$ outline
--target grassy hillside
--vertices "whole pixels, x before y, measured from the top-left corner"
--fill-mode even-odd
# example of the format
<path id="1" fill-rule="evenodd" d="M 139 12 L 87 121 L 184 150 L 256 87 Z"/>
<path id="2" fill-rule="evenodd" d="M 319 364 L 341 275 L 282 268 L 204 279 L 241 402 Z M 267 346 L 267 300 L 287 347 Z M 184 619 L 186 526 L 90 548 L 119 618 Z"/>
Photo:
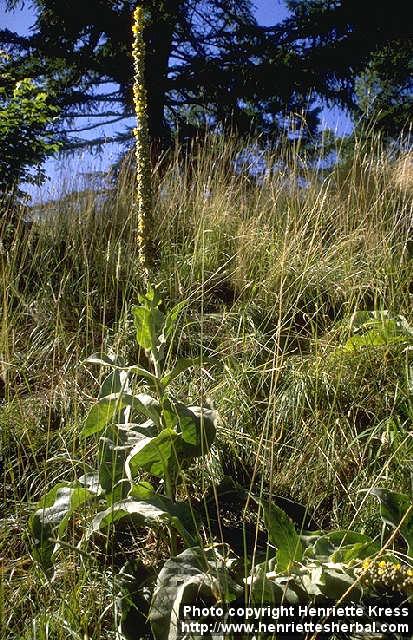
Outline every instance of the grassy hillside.
<path id="1" fill-rule="evenodd" d="M 219 414 L 217 443 L 206 465 L 199 465 L 188 478 L 196 495 L 205 475 L 230 475 L 246 488 L 252 487 L 302 503 L 319 529 L 347 527 L 373 535 L 379 534 L 378 505 L 367 491 L 376 485 L 411 494 L 413 478 L 412 402 L 413 296 L 413 185 L 410 155 L 391 157 L 377 144 L 367 147 L 358 142 L 346 161 L 329 169 L 316 168 L 299 149 L 283 148 L 265 158 L 268 170 L 255 180 L 247 163 L 235 173 L 232 166 L 242 150 L 235 141 L 212 138 L 188 160 L 177 152 L 173 162 L 155 171 L 154 238 L 159 247 L 159 262 L 154 278 L 166 307 L 186 301 L 167 360 L 173 363 L 177 357 L 202 355 L 214 361 L 174 380 L 176 396 L 212 401 Z M 79 439 L 82 422 L 97 393 L 104 372 L 83 362 L 93 352 L 119 354 L 127 363 L 146 361 L 135 345 L 130 311 L 143 287 L 137 261 L 135 221 L 130 216 L 134 172 L 126 165 L 111 190 L 74 192 L 43 206 L 39 219 L 21 221 L 15 231 L 2 226 L 1 238 L 0 420 L 4 483 L 4 512 L 0 521 L 2 638 L 115 638 L 113 570 L 120 555 L 163 559 L 166 549 L 151 533 L 139 531 L 128 537 L 127 548 L 118 541 L 104 551 L 98 547 L 79 554 L 77 550 L 83 515 L 73 521 L 53 579 L 46 579 L 32 558 L 26 523 L 35 503 L 57 481 L 91 471 L 97 456 L 96 445 Z"/>

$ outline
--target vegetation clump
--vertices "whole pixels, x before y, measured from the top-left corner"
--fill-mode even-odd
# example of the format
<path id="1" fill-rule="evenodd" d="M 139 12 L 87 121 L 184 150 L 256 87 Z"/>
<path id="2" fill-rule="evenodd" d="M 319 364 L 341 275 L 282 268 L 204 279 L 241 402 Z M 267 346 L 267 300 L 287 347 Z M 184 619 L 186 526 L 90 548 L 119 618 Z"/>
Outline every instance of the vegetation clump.
<path id="1" fill-rule="evenodd" d="M 109 638 L 174 640 L 180 636 L 179 615 L 182 605 L 289 605 L 339 602 L 413 604 L 412 411 L 412 316 L 411 191 L 398 178 L 405 151 L 395 158 L 380 138 L 354 135 L 351 148 L 337 144 L 334 164 L 327 164 L 330 142 L 308 149 L 306 135 L 316 124 L 316 112 L 304 134 L 278 138 L 278 147 L 212 133 L 193 145 L 169 150 L 168 161 L 152 182 L 149 130 L 165 133 L 165 86 L 157 94 L 145 71 L 146 53 L 157 58 L 159 40 L 151 31 L 156 2 L 137 6 L 132 31 L 133 44 L 136 171 L 125 163 L 114 183 L 99 189 L 79 189 L 25 212 L 17 221 L 12 241 L 0 247 L 0 382 L 5 516 L 0 522 L 0 540 L 6 553 L 1 570 L 1 623 L 6 638 Z M 52 112 L 47 95 L 25 79 L 6 100 L 4 135 L 26 123 L 20 132 L 34 162 L 55 149 L 46 139 Z M 191 39 L 199 69 L 223 36 L 226 43 L 249 48 L 256 26 L 247 3 L 239 3 L 241 16 L 226 3 L 211 3 L 222 10 L 205 31 L 196 17 L 196 37 Z M 238 132 L 245 131 L 245 108 L 275 126 L 279 105 L 257 96 L 249 75 L 240 87 L 217 109 L 222 82 L 214 87 L 212 104 L 216 123 L 226 123 L 228 103 L 236 99 Z M 78 43 L 76 17 L 65 45 L 76 49 L 76 63 L 68 70 L 83 84 L 77 64 L 92 49 L 113 52 L 110 38 L 88 39 L 87 18 Z M 327 47 L 331 25 L 341 17 L 322 3 L 289 3 L 302 30 L 309 18 L 328 19 Z M 369 67 L 364 83 L 380 78 L 380 59 L 371 60 L 374 37 L 360 59 L 352 59 L 360 70 Z M 162 2 L 158 14 L 172 48 L 177 15 Z M 185 2 L 179 15 L 180 35 L 192 33 Z M 186 49 L 172 84 L 184 74 L 193 51 Z M 56 9 L 43 2 L 37 5 L 40 29 L 44 15 L 54 16 Z M 26 155 L 18 152 L 15 180 L 26 175 Z M 345 24 L 345 47 L 361 26 Z M 206 115 L 196 109 L 185 114 L 187 125 Z M 60 63 L 54 60 L 52 77 L 58 82 Z M 254 52 L 251 73 L 262 64 Z M 302 54 L 311 38 L 299 38 Z M 2 236 L 9 221 L 0 217 Z M 201 90 L 203 107 L 210 92 Z"/>
<path id="2" fill-rule="evenodd" d="M 99 433 L 98 471 L 86 473 L 74 483 L 60 482 L 42 498 L 30 520 L 34 556 L 47 573 L 52 569 L 70 520 L 79 509 L 90 503 L 93 511 L 98 510 L 80 540 L 79 549 L 94 535 L 111 532 L 111 536 L 119 536 L 119 527 L 127 523 L 161 532 L 165 524 L 169 530 L 169 552 L 171 556 L 157 576 L 147 570 L 132 556 L 119 572 L 120 595 L 117 606 L 120 628 L 125 638 L 140 638 L 149 621 L 155 640 L 179 636 L 177 613 L 182 604 L 198 604 L 206 598 L 209 603 L 225 604 L 246 598 L 254 604 L 310 602 L 346 598 L 350 592 L 354 602 L 384 590 L 411 595 L 411 567 L 413 506 L 407 495 L 375 487 L 370 492 L 380 500 L 382 519 L 404 538 L 407 548 L 406 562 L 374 560 L 383 552 L 379 541 L 348 529 L 314 532 L 298 531 L 287 513 L 274 502 L 272 496 L 256 495 L 228 479 L 219 480 L 206 473 L 200 496 L 195 497 L 191 489 L 191 466 L 196 459 L 209 455 L 216 436 L 216 414 L 209 409 L 185 405 L 170 396 L 169 387 L 179 375 L 203 360 L 179 359 L 169 372 L 164 367 L 166 343 L 176 330 L 176 322 L 183 305 L 178 305 L 166 314 L 159 309 L 161 301 L 153 289 L 140 298 L 141 305 L 133 308 L 136 339 L 152 366 L 153 372 L 139 365 L 126 366 L 108 356 L 92 356 L 88 362 L 112 368 L 112 372 L 102 382 L 98 400 L 87 414 L 82 433 L 85 438 Z M 202 502 L 208 496 L 204 488 L 212 486 L 217 510 L 220 496 L 228 491 L 234 498 L 244 499 L 244 517 L 250 500 L 258 504 L 257 526 L 264 526 L 268 540 L 261 550 L 257 542 L 250 549 L 244 532 L 243 559 L 239 558 L 228 543 L 222 523 L 214 533 L 211 527 L 211 501 L 202 509 Z M 133 377 L 148 386 L 154 395 L 133 391 Z M 143 598 L 144 585 L 153 591 L 150 598 Z M 222 537 L 219 541 L 208 542 L 208 534 Z M 136 422 L 136 415 L 145 418 L 144 422 Z"/>
<path id="3" fill-rule="evenodd" d="M 50 94 L 42 89 L 29 76 L 22 79 L 14 77 L 8 68 L 8 64 L 10 56 L 0 50 L 0 147 L 2 151 L 2 156 L 0 162 L 0 197 L 2 201 L 8 196 L 21 194 L 20 183 L 40 183 L 45 176 L 41 168 L 45 159 L 56 152 L 61 146 L 53 132 L 53 123 L 57 117 L 59 110 L 52 102 Z M 33 169 L 33 165 L 37 165 L 37 171 Z"/>

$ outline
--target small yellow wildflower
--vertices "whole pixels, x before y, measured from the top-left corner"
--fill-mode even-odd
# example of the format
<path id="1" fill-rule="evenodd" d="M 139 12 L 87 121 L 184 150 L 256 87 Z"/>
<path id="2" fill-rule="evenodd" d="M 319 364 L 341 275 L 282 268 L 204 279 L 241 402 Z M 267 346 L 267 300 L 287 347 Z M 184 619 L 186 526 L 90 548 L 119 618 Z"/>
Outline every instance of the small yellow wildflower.
<path id="1" fill-rule="evenodd" d="M 371 589 L 377 592 L 384 591 L 389 591 L 403 593 L 409 597 L 413 595 L 413 569 L 399 562 L 393 562 L 389 560 L 383 560 L 374 562 L 370 559 L 364 559 L 361 564 L 361 568 L 355 571 L 360 575 L 361 584 L 366 588 Z"/>

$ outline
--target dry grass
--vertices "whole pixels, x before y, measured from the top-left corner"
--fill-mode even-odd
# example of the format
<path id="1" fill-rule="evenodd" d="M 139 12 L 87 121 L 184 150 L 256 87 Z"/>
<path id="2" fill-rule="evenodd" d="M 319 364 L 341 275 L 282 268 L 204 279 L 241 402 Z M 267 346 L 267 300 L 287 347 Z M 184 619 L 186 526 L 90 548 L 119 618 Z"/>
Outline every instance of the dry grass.
<path id="1" fill-rule="evenodd" d="M 155 176 L 155 233 L 161 258 L 154 277 L 168 306 L 184 298 L 189 302 L 171 353 L 215 355 L 218 363 L 202 379 L 178 380 L 176 388 L 198 399 L 200 386 L 213 399 L 221 415 L 218 453 L 223 470 L 246 484 L 263 482 L 267 489 L 304 502 L 322 524 L 372 530 L 377 527 L 377 507 L 362 491 L 377 483 L 408 492 L 413 458 L 411 431 L 412 409 L 405 376 L 411 352 L 409 340 L 345 354 L 340 350 L 351 334 L 356 312 L 388 310 L 390 316 L 402 314 L 412 326 L 412 235 L 411 154 L 393 160 L 378 143 L 367 148 L 358 142 L 347 161 L 326 170 L 291 143 L 265 156 L 266 171 L 255 180 L 248 166 L 234 173 L 234 161 L 244 152 L 238 141 L 211 137 L 185 159 L 179 151 Z M 87 405 L 96 393 L 98 380 L 79 362 L 92 352 L 111 349 L 136 362 L 129 310 L 142 286 L 137 263 L 135 223 L 130 214 L 132 170 L 125 165 L 115 186 L 98 193 L 90 191 L 77 192 L 41 207 L 42 218 L 20 223 L 15 231 L 0 230 L 4 248 L 0 258 L 1 298 L 0 358 L 3 400 L 0 415 L 5 472 L 2 582 L 4 593 L 3 634 L 4 638 L 93 638 L 113 636 L 111 577 L 92 560 L 85 567 L 76 556 L 61 565 L 61 580 L 48 586 L 32 562 L 24 531 L 32 503 L 54 482 L 93 463 L 94 450 L 83 451 L 77 435 Z M 15 605 L 16 599 L 29 602 L 24 611 Z"/>

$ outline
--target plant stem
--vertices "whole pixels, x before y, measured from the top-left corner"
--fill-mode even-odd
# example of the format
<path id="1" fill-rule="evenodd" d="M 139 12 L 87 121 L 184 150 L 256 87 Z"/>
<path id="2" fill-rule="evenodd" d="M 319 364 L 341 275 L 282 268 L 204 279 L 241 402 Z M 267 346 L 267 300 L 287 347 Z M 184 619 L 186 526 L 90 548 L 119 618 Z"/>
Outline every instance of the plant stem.
<path id="1" fill-rule="evenodd" d="M 176 483 L 172 480 L 171 474 L 168 470 L 165 474 L 164 478 L 165 484 L 165 488 L 167 497 L 174 503 L 176 496 Z M 171 556 L 175 556 L 177 553 L 177 539 L 176 532 L 172 525 L 169 525 L 170 543 L 170 550 Z"/>

